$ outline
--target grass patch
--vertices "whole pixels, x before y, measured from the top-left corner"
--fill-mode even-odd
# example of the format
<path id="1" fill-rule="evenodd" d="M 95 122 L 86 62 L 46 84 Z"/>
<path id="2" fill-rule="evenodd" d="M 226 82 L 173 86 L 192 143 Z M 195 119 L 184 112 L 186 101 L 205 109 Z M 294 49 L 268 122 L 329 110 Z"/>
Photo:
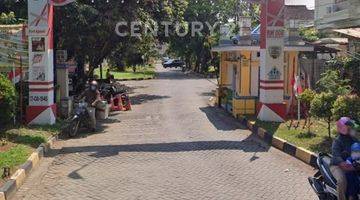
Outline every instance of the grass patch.
<path id="1" fill-rule="evenodd" d="M 13 127 L 6 130 L 0 131 L 0 177 L 4 167 L 9 167 L 11 172 L 12 173 L 16 171 L 19 165 L 23 164 L 28 158 L 35 149 L 42 143 L 47 142 L 49 138 L 60 133 L 61 126 L 60 122 L 56 124 L 51 126 L 50 125 L 42 126 L 30 126 L 32 127 L 23 126 Z M 4 181 L 0 181 L 0 183 Z"/>
<path id="2" fill-rule="evenodd" d="M 155 74 L 155 68 L 151 66 L 136 66 L 136 72 L 133 72 L 133 71 L 132 67 L 126 67 L 124 72 L 120 72 L 113 69 L 110 69 L 111 74 L 115 76 L 113 77 L 116 79 L 125 79 L 129 80 L 129 79 L 148 78 L 154 78 Z M 109 67 L 103 67 L 103 68 L 102 72 L 104 80 L 106 77 L 106 72 L 108 68 Z M 100 77 L 100 70 L 98 67 L 96 70 L 95 68 L 94 74 Z"/>
<path id="3" fill-rule="evenodd" d="M 256 121 L 256 125 L 263 128 L 273 135 L 283 139 L 299 147 L 301 147 L 317 153 L 321 152 L 325 152 L 329 153 L 331 151 L 332 139 L 329 138 L 327 128 L 327 123 L 323 121 L 319 120 L 312 120 L 313 123 L 311 127 L 311 132 L 308 132 L 308 128 L 304 127 L 304 122 L 302 119 L 297 127 L 297 121 L 294 121 L 291 125 L 291 121 L 289 121 L 282 123 L 269 122 L 265 122 L 258 120 L 254 117 L 246 117 L 252 121 Z M 332 138 L 337 137 L 335 132 L 333 129 L 332 134 Z M 331 128 L 335 129 L 335 124 L 333 124 Z"/>
<path id="4" fill-rule="evenodd" d="M 32 152 L 32 149 L 27 146 L 23 145 L 16 145 L 7 151 L 3 152 L 0 152 L 0 164 L 1 172 L 4 167 L 10 167 L 11 171 L 14 172 L 16 167 L 22 164 L 27 160 L 29 156 Z"/>

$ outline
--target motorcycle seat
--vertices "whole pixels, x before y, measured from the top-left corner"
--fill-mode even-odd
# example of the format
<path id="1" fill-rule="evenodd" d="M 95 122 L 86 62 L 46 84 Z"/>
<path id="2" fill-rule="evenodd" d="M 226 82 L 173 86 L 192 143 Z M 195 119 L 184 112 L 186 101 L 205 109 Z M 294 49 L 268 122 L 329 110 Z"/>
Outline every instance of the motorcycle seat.
<path id="1" fill-rule="evenodd" d="M 324 177 L 324 181 L 331 187 L 336 188 L 336 184 L 337 182 L 335 178 L 333 176 L 330 170 L 330 166 L 331 156 L 329 155 L 319 155 L 318 161 L 318 165 L 320 170 Z"/>

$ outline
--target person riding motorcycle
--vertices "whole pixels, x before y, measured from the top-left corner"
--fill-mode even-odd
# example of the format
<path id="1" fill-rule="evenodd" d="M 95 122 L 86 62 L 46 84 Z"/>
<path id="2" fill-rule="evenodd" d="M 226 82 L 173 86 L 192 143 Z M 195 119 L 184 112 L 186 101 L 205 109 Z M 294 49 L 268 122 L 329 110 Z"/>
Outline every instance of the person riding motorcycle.
<path id="1" fill-rule="evenodd" d="M 352 131 L 355 124 L 349 117 L 343 117 L 336 123 L 338 135 L 337 138 L 333 141 L 332 148 L 332 154 L 333 156 L 330 163 L 330 170 L 334 178 L 336 179 L 337 183 L 338 200 L 346 200 L 347 182 L 346 175 L 345 177 L 346 172 L 356 171 L 352 164 L 349 164 L 346 160 L 351 154 L 351 146 L 355 143 L 360 142 L 356 138 L 356 131 Z"/>
<path id="2" fill-rule="evenodd" d="M 97 80 L 96 82 L 95 80 L 90 82 L 90 87 L 83 92 L 79 97 L 79 99 L 83 99 L 84 98 L 86 103 L 88 104 L 87 111 L 89 115 L 91 124 L 91 128 L 93 132 L 96 131 L 96 115 L 95 117 L 96 107 L 97 103 L 101 100 Z"/>

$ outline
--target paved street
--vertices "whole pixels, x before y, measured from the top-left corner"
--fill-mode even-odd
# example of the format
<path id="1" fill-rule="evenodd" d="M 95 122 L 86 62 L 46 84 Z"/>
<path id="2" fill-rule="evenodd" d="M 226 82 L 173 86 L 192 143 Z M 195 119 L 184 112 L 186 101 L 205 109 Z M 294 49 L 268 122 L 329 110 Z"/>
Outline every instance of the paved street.
<path id="1" fill-rule="evenodd" d="M 207 102 L 215 85 L 215 80 L 200 79 L 190 75 L 188 76 L 176 70 L 159 69 L 157 80 L 126 82 L 132 91 L 133 110 L 129 112 L 114 113 L 111 118 L 103 122 L 99 133 L 57 142 L 55 151 L 43 160 L 39 168 L 34 171 L 14 198 L 21 200 L 84 200 L 88 199 L 109 200 L 119 199 L 140 200 L 171 200 L 184 199 L 205 200 L 209 199 L 218 200 L 298 199 L 300 200 L 315 199 L 314 194 L 307 182 L 307 177 L 313 174 L 313 169 L 300 161 L 264 144 L 222 110 L 208 106 Z"/>

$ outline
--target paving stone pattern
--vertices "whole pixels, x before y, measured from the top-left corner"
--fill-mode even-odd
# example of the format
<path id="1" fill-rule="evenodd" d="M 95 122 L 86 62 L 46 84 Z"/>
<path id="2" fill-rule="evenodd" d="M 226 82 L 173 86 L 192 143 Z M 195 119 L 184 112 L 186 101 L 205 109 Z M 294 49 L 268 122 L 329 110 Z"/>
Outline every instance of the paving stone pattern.
<path id="1" fill-rule="evenodd" d="M 307 177 L 314 173 L 313 169 L 300 161 L 266 145 L 221 109 L 209 107 L 206 103 L 215 87 L 216 81 L 199 78 L 189 75 L 184 75 L 179 71 L 161 69 L 158 65 L 158 78 L 153 80 L 125 82 L 130 88 L 133 105 L 133 110 L 129 112 L 113 113 L 110 119 L 101 122 L 99 133 L 88 135 L 84 134 L 74 139 L 66 139 L 56 142 L 56 148 L 29 177 L 13 199 L 26 200 L 114 200 L 118 199 L 135 200 L 185 200 L 189 199 L 200 200 L 247 200 L 266 199 L 277 200 L 284 199 L 288 200 L 293 199 L 304 200 L 316 198 L 307 181 Z"/>

